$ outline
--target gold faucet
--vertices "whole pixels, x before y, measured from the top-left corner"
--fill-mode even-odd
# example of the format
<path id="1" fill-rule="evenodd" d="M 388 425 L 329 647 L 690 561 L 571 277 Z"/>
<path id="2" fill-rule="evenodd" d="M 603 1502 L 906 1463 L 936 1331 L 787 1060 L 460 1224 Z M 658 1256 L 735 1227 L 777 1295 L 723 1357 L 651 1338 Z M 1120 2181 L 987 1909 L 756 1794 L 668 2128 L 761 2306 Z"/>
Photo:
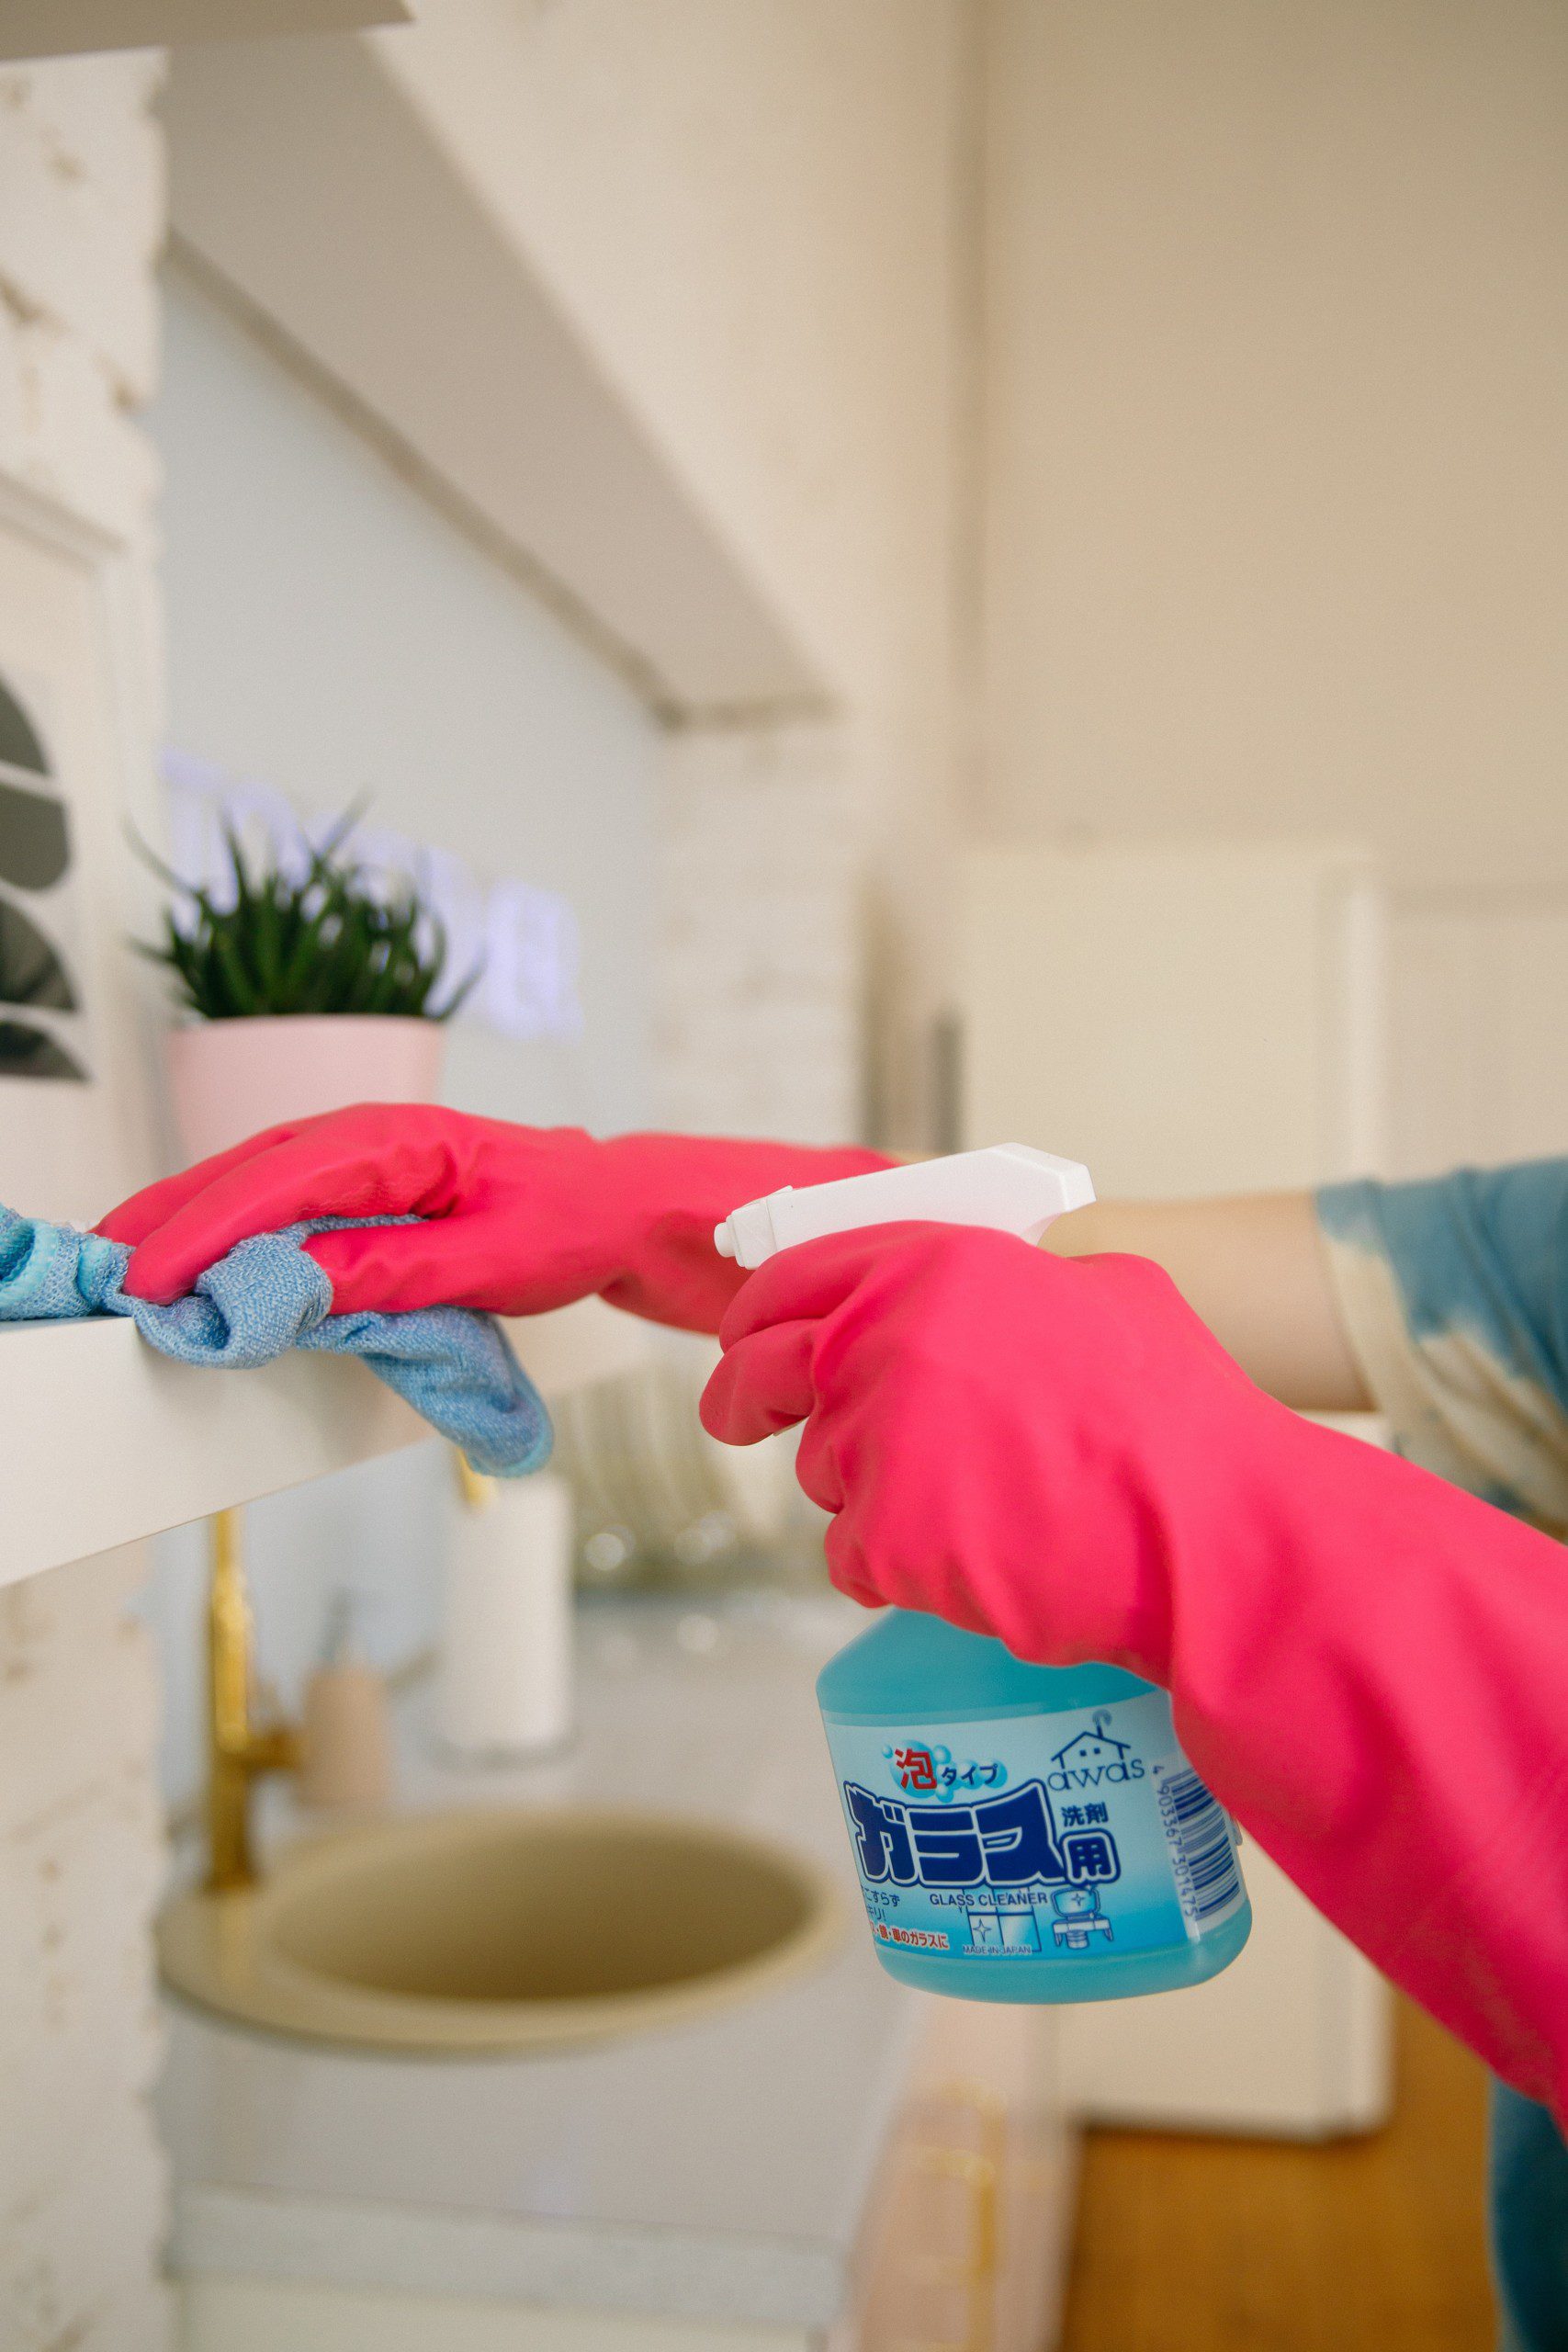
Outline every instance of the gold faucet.
<path id="1" fill-rule="evenodd" d="M 240 1545 L 240 1514 L 231 1508 L 211 1518 L 211 1565 L 208 1623 L 209 1704 L 209 1785 L 207 1809 L 209 1844 L 209 1891 L 226 1891 L 253 1885 L 256 1876 L 250 1831 L 250 1797 L 254 1782 L 266 1772 L 297 1770 L 301 1757 L 299 1729 L 286 1722 L 257 1723 L 253 1716 L 253 1623 Z"/>

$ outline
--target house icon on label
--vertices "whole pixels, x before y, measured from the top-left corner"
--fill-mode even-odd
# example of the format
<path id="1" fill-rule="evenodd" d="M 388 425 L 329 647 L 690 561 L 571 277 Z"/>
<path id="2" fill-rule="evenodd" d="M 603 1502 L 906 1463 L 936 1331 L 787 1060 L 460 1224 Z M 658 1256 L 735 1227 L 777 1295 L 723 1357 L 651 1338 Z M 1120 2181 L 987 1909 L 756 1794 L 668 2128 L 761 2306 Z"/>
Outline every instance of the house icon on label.
<path id="1" fill-rule="evenodd" d="M 1060 1770 L 1085 1770 L 1122 1764 L 1130 1752 L 1130 1743 L 1109 1736 L 1107 1727 L 1109 1719 L 1102 1712 L 1096 1712 L 1093 1730 L 1080 1733 L 1054 1755 L 1053 1761 Z"/>

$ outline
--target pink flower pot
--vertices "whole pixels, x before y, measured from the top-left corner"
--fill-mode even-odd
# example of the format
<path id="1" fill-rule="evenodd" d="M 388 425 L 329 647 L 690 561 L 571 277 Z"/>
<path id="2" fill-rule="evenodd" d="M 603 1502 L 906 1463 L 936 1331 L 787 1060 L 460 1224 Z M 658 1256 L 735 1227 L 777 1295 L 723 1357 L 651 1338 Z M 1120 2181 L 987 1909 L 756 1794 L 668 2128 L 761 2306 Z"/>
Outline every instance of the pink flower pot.
<path id="1" fill-rule="evenodd" d="M 433 1102 L 439 1088 L 445 1039 L 442 1024 L 425 1019 L 376 1015 L 256 1016 L 195 1023 L 171 1031 L 166 1037 L 166 1069 L 178 1140 L 186 1162 L 209 1157 L 263 1128 L 363 1102 Z"/>

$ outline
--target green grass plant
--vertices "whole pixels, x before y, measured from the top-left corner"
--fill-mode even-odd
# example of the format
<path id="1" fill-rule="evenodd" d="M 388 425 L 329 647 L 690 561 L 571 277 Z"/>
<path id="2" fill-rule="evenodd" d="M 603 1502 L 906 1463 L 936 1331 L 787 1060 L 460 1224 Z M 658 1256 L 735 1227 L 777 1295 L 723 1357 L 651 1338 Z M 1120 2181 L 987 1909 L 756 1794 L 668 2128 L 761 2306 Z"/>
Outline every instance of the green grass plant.
<path id="1" fill-rule="evenodd" d="M 388 882 L 344 853 L 359 814 L 356 809 L 341 820 L 299 874 L 252 861 L 231 826 L 224 829 L 230 876 L 221 894 L 180 877 L 141 842 L 137 847 L 175 893 L 160 939 L 136 943 L 140 953 L 170 970 L 182 1007 L 207 1022 L 265 1015 L 378 1014 L 446 1021 L 459 1008 L 480 975 L 479 965 L 436 1003 L 448 958 L 447 939 L 438 917 L 409 881 Z"/>

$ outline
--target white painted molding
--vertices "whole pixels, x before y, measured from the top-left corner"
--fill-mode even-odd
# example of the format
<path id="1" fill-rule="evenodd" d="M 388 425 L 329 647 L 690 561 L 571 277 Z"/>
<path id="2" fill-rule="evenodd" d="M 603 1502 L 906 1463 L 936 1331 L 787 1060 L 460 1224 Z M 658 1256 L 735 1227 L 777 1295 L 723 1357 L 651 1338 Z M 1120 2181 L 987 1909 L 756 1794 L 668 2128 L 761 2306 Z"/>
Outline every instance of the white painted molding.
<path id="1" fill-rule="evenodd" d="M 197 264 L 210 285 L 395 462 L 542 594 L 660 710 L 671 716 L 822 708 L 828 692 L 730 544 L 603 368 L 563 306 L 386 69 L 368 39 L 309 39 L 196 47 L 175 56 L 165 101 L 176 252 Z"/>
<path id="2" fill-rule="evenodd" d="M 426 1424 L 362 1365 L 351 1360 L 295 1352 L 256 1372 L 211 1371 L 181 1365 L 157 1355 L 125 1319 L 0 1325 L 0 1586 L 388 1453 L 433 1436 Z M 639 1360 L 647 1327 L 592 1299 L 552 1315 L 506 1325 L 517 1352 L 546 1396 L 558 1396 Z"/>
<path id="3" fill-rule="evenodd" d="M 200 40 L 346 30 L 370 26 L 409 23 L 413 13 L 405 0 L 224 0 L 220 10 L 209 0 L 0 0 L 0 58 L 9 60 L 168 45 Z"/>

